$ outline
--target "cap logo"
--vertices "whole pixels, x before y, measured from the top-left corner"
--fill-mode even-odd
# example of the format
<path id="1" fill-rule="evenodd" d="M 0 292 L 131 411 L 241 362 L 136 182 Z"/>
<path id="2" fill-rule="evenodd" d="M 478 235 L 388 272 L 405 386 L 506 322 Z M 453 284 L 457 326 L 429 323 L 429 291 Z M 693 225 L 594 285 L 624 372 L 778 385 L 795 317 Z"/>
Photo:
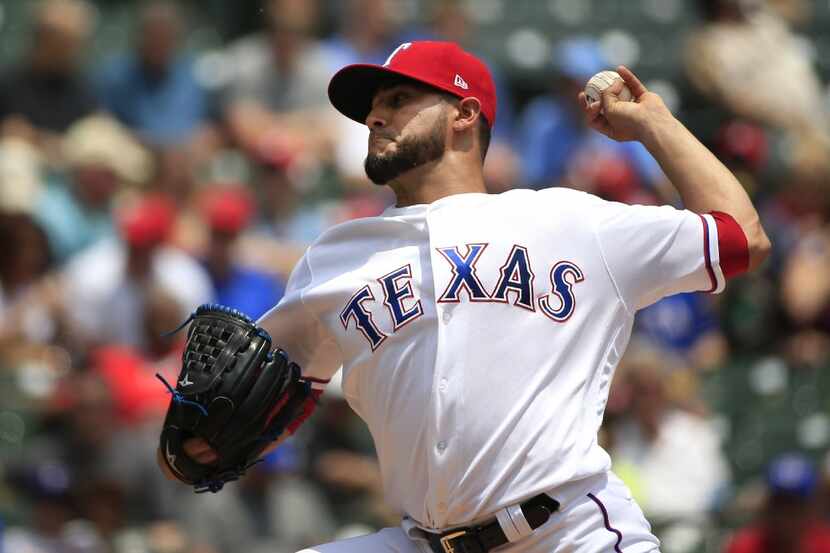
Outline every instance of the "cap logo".
<path id="1" fill-rule="evenodd" d="M 454 80 L 454 85 L 465 90 L 467 90 L 469 87 L 467 83 L 460 75 L 456 74 Z"/>
<path id="2" fill-rule="evenodd" d="M 411 42 L 405 42 L 398 46 L 389 56 L 386 60 L 383 65 L 385 67 L 389 66 L 392 60 L 400 51 L 408 49 L 412 44 Z"/>

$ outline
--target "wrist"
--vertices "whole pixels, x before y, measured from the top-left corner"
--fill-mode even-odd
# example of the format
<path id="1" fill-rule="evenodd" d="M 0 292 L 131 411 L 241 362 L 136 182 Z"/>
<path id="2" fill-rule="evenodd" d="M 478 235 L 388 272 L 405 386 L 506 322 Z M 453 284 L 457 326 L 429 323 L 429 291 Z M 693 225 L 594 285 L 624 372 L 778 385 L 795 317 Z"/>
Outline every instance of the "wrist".
<path id="1" fill-rule="evenodd" d="M 672 136 L 676 136 L 683 129 L 682 124 L 669 112 L 650 118 L 641 133 L 640 141 L 648 150 L 653 155 L 660 150 L 666 142 L 666 139 Z"/>

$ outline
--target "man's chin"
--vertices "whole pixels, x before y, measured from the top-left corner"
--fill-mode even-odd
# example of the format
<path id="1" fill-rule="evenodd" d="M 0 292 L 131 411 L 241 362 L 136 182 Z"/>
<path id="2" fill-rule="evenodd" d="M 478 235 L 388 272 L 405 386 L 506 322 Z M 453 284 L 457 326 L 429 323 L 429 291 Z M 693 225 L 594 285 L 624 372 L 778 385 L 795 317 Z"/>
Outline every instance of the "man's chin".
<path id="1" fill-rule="evenodd" d="M 381 146 L 369 149 L 368 154 L 377 158 L 384 159 L 394 155 L 397 151 L 395 147 L 394 143 L 389 143 Z"/>
<path id="2" fill-rule="evenodd" d="M 378 178 L 373 178 L 372 176 L 367 173 L 367 176 L 372 183 L 377 186 L 383 186 L 387 185 L 390 181 L 392 179 L 380 180 L 376 179 Z"/>
<path id="3" fill-rule="evenodd" d="M 395 171 L 365 171 L 366 175 L 372 183 L 378 186 L 384 186 L 396 180 L 404 179 L 411 175 L 413 171 L 417 170 L 420 166 L 416 167 L 397 168 Z"/>

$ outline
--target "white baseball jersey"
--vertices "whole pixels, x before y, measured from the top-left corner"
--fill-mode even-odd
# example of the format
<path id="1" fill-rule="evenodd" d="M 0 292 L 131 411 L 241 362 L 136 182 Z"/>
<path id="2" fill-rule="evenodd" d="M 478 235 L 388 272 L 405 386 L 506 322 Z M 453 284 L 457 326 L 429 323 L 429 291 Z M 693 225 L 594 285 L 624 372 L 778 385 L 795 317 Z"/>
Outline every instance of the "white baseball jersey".
<path id="1" fill-rule="evenodd" d="M 516 190 L 496 195 L 472 193 L 449 196 L 430 204 L 388 209 L 379 216 L 349 221 L 327 231 L 310 247 L 291 276 L 285 297 L 261 322 L 309 376 L 326 382 L 342 364 L 344 395 L 352 407 L 366 422 L 375 440 L 387 501 L 424 527 L 438 529 L 461 525 L 561 484 L 608 471 L 611 460 L 596 441 L 614 370 L 627 345 L 636 310 L 672 293 L 697 290 L 720 291 L 725 283 L 719 264 L 717 226 L 713 217 L 667 207 L 632 206 L 609 202 L 579 191 L 558 188 L 539 191 Z"/>

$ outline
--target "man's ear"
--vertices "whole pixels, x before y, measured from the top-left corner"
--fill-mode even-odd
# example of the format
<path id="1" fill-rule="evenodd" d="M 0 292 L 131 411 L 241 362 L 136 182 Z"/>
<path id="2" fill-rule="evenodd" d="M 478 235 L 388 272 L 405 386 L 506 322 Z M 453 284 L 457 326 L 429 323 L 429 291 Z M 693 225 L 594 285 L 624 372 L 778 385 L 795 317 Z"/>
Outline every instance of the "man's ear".
<path id="1" fill-rule="evenodd" d="M 476 97 L 468 97 L 459 101 L 458 106 L 458 112 L 456 117 L 453 122 L 453 130 L 458 131 L 463 131 L 475 127 L 476 123 L 480 116 L 481 112 L 481 103 Z"/>

